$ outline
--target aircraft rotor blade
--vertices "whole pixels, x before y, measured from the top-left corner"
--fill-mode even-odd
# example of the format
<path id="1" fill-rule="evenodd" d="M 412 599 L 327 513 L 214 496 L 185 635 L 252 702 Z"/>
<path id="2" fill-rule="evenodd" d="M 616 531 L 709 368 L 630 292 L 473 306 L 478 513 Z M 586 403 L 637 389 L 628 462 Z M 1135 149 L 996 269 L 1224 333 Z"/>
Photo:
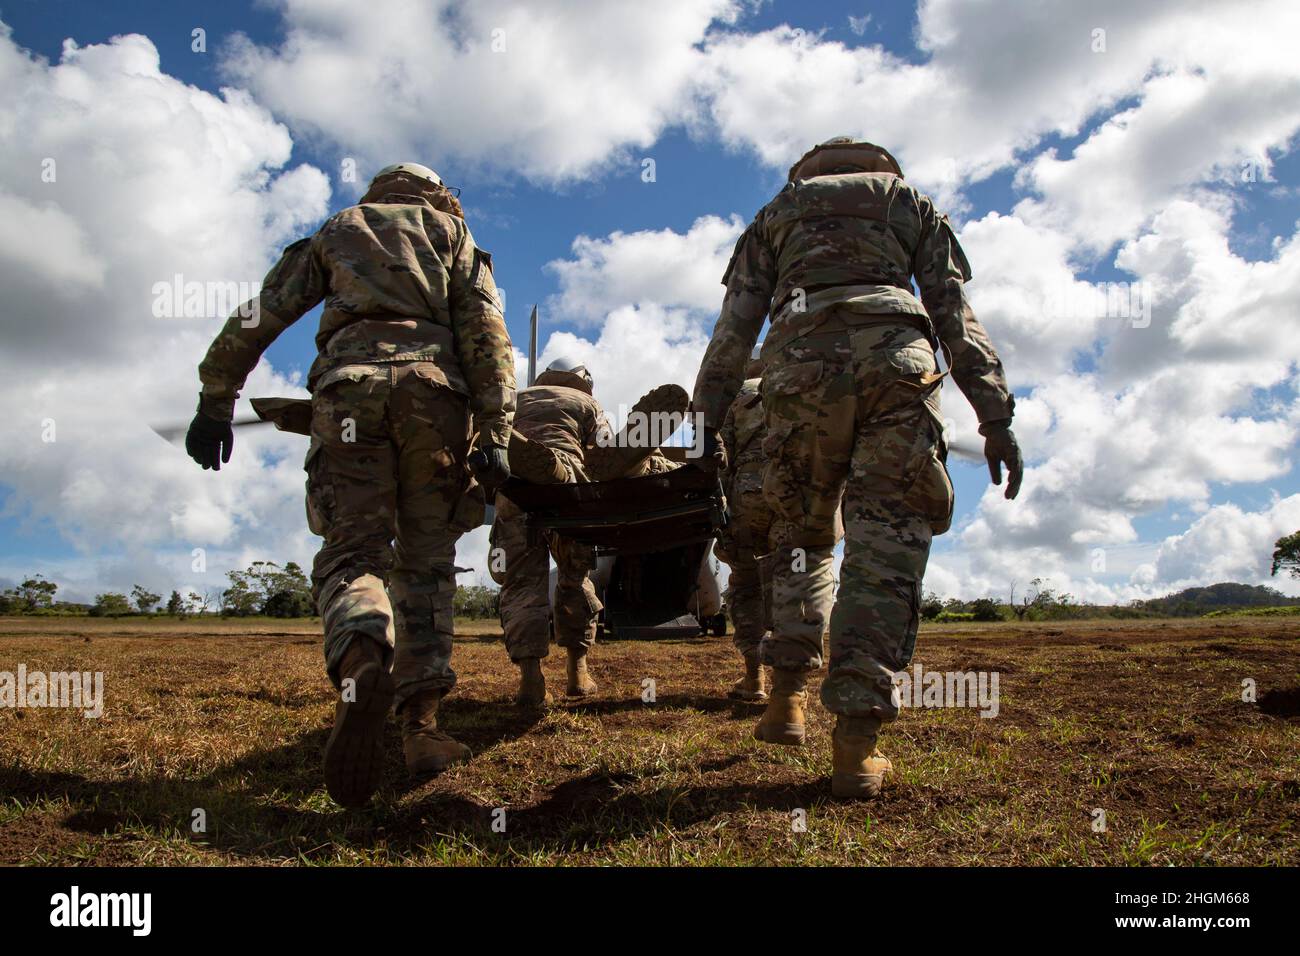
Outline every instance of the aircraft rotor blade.
<path id="1" fill-rule="evenodd" d="M 151 430 L 169 443 L 176 444 L 183 440 L 189 428 L 189 421 L 182 424 L 174 424 L 150 425 Z M 237 419 L 231 422 L 234 428 L 241 428 L 258 425 L 267 425 L 272 423 L 255 417 Z"/>

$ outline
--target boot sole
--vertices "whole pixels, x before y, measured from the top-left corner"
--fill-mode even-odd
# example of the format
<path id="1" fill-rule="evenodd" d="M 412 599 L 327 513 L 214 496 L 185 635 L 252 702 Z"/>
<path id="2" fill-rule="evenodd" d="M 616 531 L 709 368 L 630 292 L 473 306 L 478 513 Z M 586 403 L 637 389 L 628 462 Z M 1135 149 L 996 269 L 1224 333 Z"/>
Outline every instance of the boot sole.
<path id="1" fill-rule="evenodd" d="M 451 767 L 468 763 L 472 755 L 467 751 L 463 756 L 451 758 L 428 758 L 422 761 L 413 762 L 407 761 L 408 773 L 413 777 L 435 777 Z"/>
<path id="2" fill-rule="evenodd" d="M 650 457 L 657 448 L 629 448 L 617 443 L 610 447 L 589 449 L 586 462 L 593 479 L 598 481 L 611 480 L 622 475 Z M 681 386 L 669 384 L 654 388 L 639 400 L 630 411 L 644 415 L 675 413 L 684 415 L 690 405 L 690 397 Z"/>
<path id="3" fill-rule="evenodd" d="M 877 798 L 880 794 L 883 787 L 884 775 L 847 775 L 833 774 L 831 784 L 832 796 L 837 799 L 849 799 L 868 800 Z"/>
<path id="4" fill-rule="evenodd" d="M 349 808 L 358 808 L 366 805 L 382 783 L 384 764 L 383 745 L 383 728 L 394 697 L 394 689 L 390 675 L 377 663 L 364 664 L 354 676 L 357 701 L 338 704 L 333 728 L 324 752 L 324 777 L 328 793 L 340 805 Z"/>
<path id="5" fill-rule="evenodd" d="M 784 724 L 782 730 L 774 733 L 770 732 L 764 732 L 761 727 L 755 729 L 753 735 L 755 739 L 761 742 L 787 746 L 803 746 L 806 741 L 806 731 L 804 725 L 790 724 Z"/>
<path id="6" fill-rule="evenodd" d="M 582 698 L 594 696 L 599 690 L 598 686 L 592 685 L 589 689 L 568 687 L 566 690 L 566 696 L 573 698 Z"/>

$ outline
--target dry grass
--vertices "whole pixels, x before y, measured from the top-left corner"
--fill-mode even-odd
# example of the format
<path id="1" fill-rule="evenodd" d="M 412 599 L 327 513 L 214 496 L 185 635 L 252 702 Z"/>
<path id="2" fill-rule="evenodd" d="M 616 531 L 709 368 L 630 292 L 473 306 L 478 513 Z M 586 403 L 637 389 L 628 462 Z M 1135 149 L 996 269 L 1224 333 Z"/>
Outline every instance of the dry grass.
<path id="1" fill-rule="evenodd" d="M 592 654 L 599 697 L 526 718 L 509 703 L 514 677 L 494 626 L 465 625 L 457 645 L 458 690 L 445 706 L 445 725 L 476 752 L 473 762 L 428 782 L 405 777 L 396 726 L 389 726 L 389 786 L 369 811 L 342 812 L 323 793 L 318 762 L 333 710 L 313 623 L 0 618 L 0 670 L 103 670 L 107 713 L 96 721 L 65 711 L 0 709 L 0 863 L 191 864 L 1093 864 L 1299 864 L 1300 728 L 1293 698 L 1277 697 L 1276 715 L 1240 700 L 1242 679 L 1253 678 L 1261 692 L 1297 687 L 1297 623 L 1271 619 L 940 626 L 923 631 L 916 660 L 927 669 L 1000 671 L 1001 714 L 984 720 L 973 709 L 908 711 L 882 741 L 899 771 L 883 799 L 872 805 L 838 804 L 828 798 L 830 719 L 814 705 L 808 749 L 796 750 L 757 745 L 748 735 L 758 710 L 723 697 L 738 663 L 727 640 L 606 644 Z M 562 656 L 552 655 L 545 670 L 554 687 L 562 681 Z M 207 834 L 190 832 L 194 808 L 206 810 Z M 640 701 L 643 679 L 656 680 L 657 702 Z M 1107 831 L 1092 832 L 1093 808 L 1106 810 Z M 505 808 L 505 833 L 492 829 L 495 808 Z M 798 809 L 806 812 L 806 832 L 791 827 Z"/>

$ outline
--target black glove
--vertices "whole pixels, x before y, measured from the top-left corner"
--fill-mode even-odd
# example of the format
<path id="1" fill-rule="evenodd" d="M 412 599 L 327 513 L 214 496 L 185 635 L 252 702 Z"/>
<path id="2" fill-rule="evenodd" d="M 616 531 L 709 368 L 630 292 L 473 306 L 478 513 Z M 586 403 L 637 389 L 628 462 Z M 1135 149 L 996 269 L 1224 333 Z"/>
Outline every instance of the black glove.
<path id="1" fill-rule="evenodd" d="M 206 470 L 220 470 L 221 463 L 229 463 L 233 446 L 233 429 L 231 421 L 222 421 L 208 416 L 200 409 L 196 414 L 187 432 L 185 443 L 186 450 L 192 459 Z"/>
<path id="2" fill-rule="evenodd" d="M 494 490 L 500 487 L 511 475 L 506 447 L 491 445 L 473 451 L 466 462 L 479 482 L 486 489 Z"/>
<path id="3" fill-rule="evenodd" d="M 1006 466 L 1008 475 L 1007 487 L 1005 493 L 1007 499 L 1015 499 L 1020 489 L 1023 473 L 1023 464 L 1021 452 L 1010 426 L 1010 419 L 981 424 L 979 431 L 985 438 L 985 456 L 988 463 L 991 480 L 996 485 L 1002 485 L 1002 464 Z"/>
<path id="4" fill-rule="evenodd" d="M 725 466 L 725 450 L 719 438 L 719 429 L 706 427 L 702 429 L 701 442 L 701 453 L 700 457 L 693 459 L 691 463 L 702 470 L 711 471 L 721 471 Z"/>

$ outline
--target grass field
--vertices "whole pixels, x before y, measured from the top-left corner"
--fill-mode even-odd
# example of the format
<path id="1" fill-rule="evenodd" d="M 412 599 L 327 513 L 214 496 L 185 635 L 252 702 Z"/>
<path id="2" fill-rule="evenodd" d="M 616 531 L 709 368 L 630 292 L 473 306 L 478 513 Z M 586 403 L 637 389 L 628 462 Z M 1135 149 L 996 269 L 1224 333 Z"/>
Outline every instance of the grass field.
<path id="1" fill-rule="evenodd" d="M 898 769 L 880 802 L 863 805 L 831 802 L 828 787 L 830 718 L 814 704 L 807 749 L 771 748 L 749 738 L 758 708 L 724 698 L 738 663 L 727 639 L 601 645 L 592 654 L 600 693 L 592 702 L 557 705 L 541 716 L 523 716 L 509 703 L 515 678 L 493 625 L 460 627 L 455 662 L 461 684 L 444 706 L 446 728 L 474 749 L 474 761 L 431 781 L 411 781 L 402 766 L 397 726 L 389 722 L 389 784 L 368 811 L 342 811 L 325 796 L 318 768 L 333 709 L 314 622 L 0 618 L 0 671 L 104 671 L 107 703 L 100 720 L 64 710 L 0 708 L 0 864 L 894 864 L 1299 864 L 1300 783 L 1300 623 L 1266 618 L 1050 624 L 945 625 L 923 628 L 915 661 L 928 670 L 998 671 L 1001 713 L 985 720 L 974 709 L 908 709 L 881 742 Z M 563 657 L 554 653 L 545 666 L 553 688 L 562 687 Z M 1242 702 L 1242 681 L 1254 680 L 1262 703 Z M 645 678 L 656 680 L 656 703 L 640 700 Z M 206 834 L 190 830 L 196 808 L 206 815 Z M 1105 811 L 1105 832 L 1094 831 L 1096 809 Z"/>

